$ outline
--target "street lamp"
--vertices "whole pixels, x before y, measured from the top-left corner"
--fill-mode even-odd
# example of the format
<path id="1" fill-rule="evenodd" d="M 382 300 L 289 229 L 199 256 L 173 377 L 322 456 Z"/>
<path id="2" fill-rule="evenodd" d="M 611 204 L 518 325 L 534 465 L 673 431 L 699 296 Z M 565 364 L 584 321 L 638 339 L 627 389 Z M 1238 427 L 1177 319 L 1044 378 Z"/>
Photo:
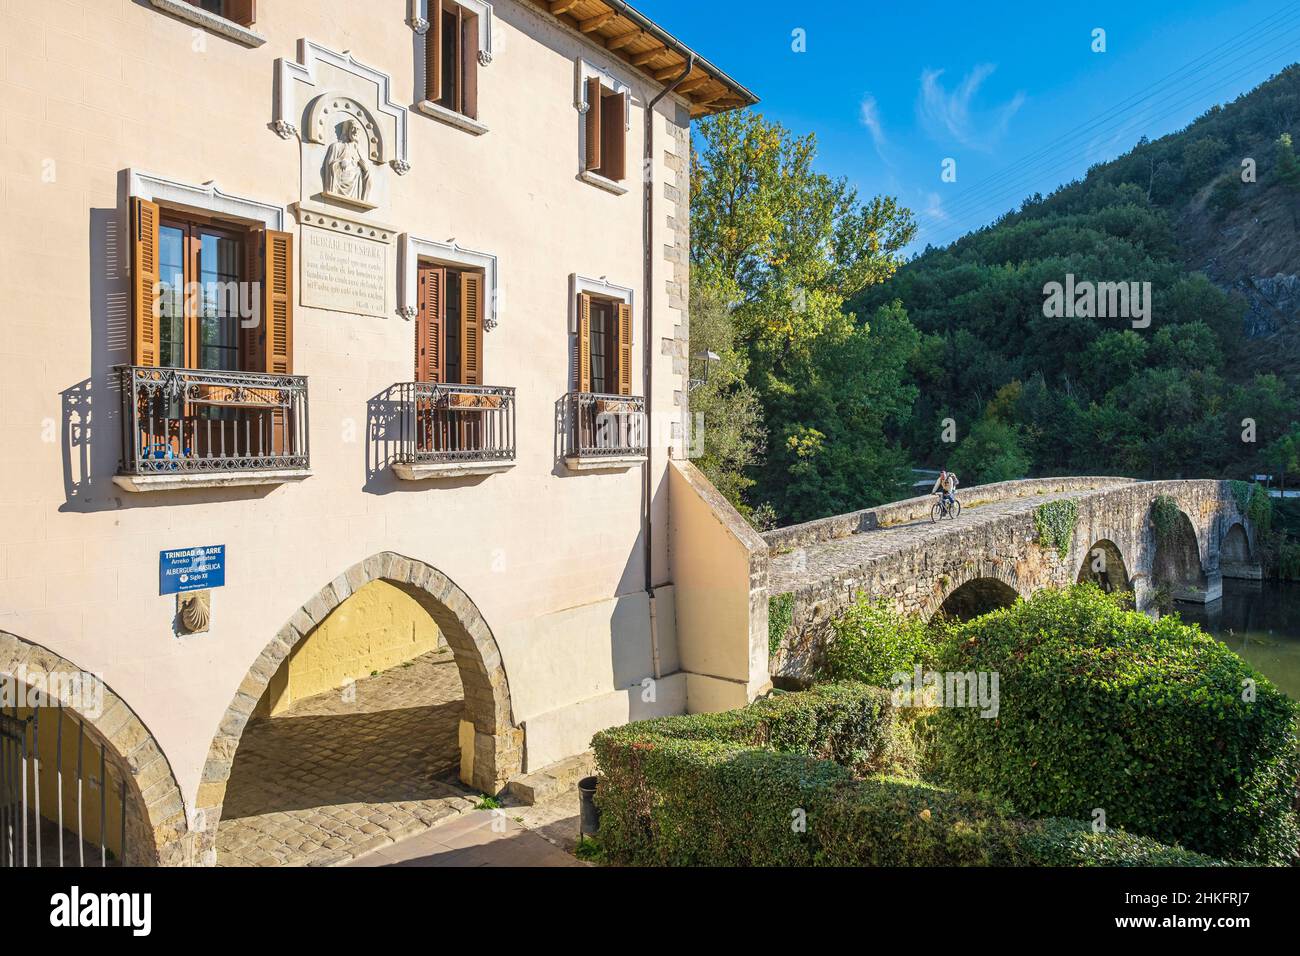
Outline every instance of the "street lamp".
<path id="1" fill-rule="evenodd" d="M 702 362 L 702 376 L 698 378 L 691 377 L 688 381 L 688 389 L 693 390 L 699 386 L 705 384 L 708 380 L 710 368 L 720 361 L 720 356 L 712 351 L 702 351 L 691 355 L 689 361 L 697 364 Z"/>

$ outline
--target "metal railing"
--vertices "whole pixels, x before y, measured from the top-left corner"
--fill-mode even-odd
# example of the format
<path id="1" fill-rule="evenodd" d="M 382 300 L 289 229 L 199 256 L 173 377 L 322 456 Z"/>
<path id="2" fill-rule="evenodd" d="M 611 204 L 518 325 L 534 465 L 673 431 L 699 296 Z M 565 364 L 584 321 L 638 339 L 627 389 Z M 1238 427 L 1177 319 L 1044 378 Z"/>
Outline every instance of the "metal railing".
<path id="1" fill-rule="evenodd" d="M 644 397 L 584 392 L 570 392 L 565 396 L 563 417 L 565 437 L 564 449 L 565 457 L 591 458 L 644 455 L 647 448 L 645 402 Z"/>
<path id="2" fill-rule="evenodd" d="M 105 743 L 90 738 L 80 717 L 65 717 L 64 707 L 30 709 L 27 716 L 0 714 L 0 867 L 118 866 L 125 857 L 127 845 L 127 789 L 125 780 L 109 762 Z M 109 833 L 117 835 L 116 853 L 109 849 Z M 49 724 L 51 711 L 55 727 L 42 726 L 42 712 Z M 75 758 L 64 756 L 75 740 Z M 117 803 L 110 814 L 110 796 Z"/>
<path id="3" fill-rule="evenodd" d="M 264 373 L 127 366 L 118 367 L 122 397 L 122 445 L 120 474 L 141 475 L 295 469 L 309 467 L 308 430 L 308 393 L 306 377 Z"/>
<path id="4" fill-rule="evenodd" d="M 514 461 L 516 454 L 516 416 L 515 389 L 511 387 L 418 382 L 396 384 L 400 411 L 400 447 L 397 460 L 404 463 L 421 464 L 487 461 Z"/>

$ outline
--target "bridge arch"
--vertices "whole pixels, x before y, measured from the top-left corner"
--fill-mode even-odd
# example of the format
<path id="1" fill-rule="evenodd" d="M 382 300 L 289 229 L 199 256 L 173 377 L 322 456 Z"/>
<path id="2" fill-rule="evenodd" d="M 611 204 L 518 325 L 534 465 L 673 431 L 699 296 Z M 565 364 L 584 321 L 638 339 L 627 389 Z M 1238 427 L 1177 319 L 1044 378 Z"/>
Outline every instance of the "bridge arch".
<path id="1" fill-rule="evenodd" d="M 1014 604 L 1018 598 L 1027 597 L 1033 589 L 1020 581 L 1013 566 L 1003 562 L 980 561 L 968 564 L 960 574 L 941 580 L 941 586 L 922 609 L 921 617 L 926 620 L 940 613 L 960 619 L 966 619 Z"/>
<path id="2" fill-rule="evenodd" d="M 460 739 L 462 780 L 485 793 L 496 794 L 522 769 L 523 731 L 515 725 L 507 675 L 495 638 L 475 603 L 443 573 L 422 561 L 385 551 L 354 565 L 304 604 L 255 660 L 220 723 L 207 757 L 197 803 L 202 832 L 202 863 L 214 864 L 216 834 L 236 752 L 249 719 L 273 679 L 294 648 L 320 626 L 341 603 L 373 581 L 391 584 L 416 601 L 438 626 L 453 654 L 465 697 Z"/>
<path id="3" fill-rule="evenodd" d="M 1093 582 L 1107 592 L 1131 590 L 1129 571 L 1121 549 L 1113 540 L 1103 538 L 1095 542 L 1085 553 L 1076 579 L 1078 583 Z"/>
<path id="4" fill-rule="evenodd" d="M 1207 581 L 1200 542 L 1195 523 L 1180 506 L 1173 526 L 1163 533 L 1157 528 L 1154 533 L 1155 545 L 1151 567 L 1151 581 L 1156 588 L 1168 588 L 1176 599 L 1187 597 L 1194 598 L 1195 592 L 1205 592 Z"/>
<path id="5" fill-rule="evenodd" d="M 71 838 L 75 855 L 77 835 L 71 828 L 75 813 L 75 787 L 72 766 L 79 749 L 88 762 L 90 778 L 98 778 L 101 758 L 109 786 L 83 787 L 83 795 L 95 792 L 103 799 L 104 832 L 99 833 L 100 806 L 93 795 L 85 795 L 86 837 L 102 837 L 110 853 L 129 866 L 182 865 L 186 860 L 187 825 L 182 796 L 170 763 L 156 740 L 137 714 L 104 681 L 45 647 L 5 631 L 0 631 L 0 685 L 6 718 L 16 714 L 27 726 L 21 729 L 33 754 L 41 754 L 42 816 L 49 820 L 51 834 L 59 824 L 54 755 L 61 743 L 64 756 L 64 832 L 58 835 L 66 849 Z M 61 723 L 65 737 L 58 736 Z"/>

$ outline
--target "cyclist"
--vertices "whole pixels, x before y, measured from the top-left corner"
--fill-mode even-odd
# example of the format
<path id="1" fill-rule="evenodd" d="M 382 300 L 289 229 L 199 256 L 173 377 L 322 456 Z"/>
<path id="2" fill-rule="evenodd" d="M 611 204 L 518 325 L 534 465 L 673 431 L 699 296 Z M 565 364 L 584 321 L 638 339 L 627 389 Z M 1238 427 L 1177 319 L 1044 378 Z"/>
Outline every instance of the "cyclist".
<path id="1" fill-rule="evenodd" d="M 942 468 L 932 490 L 932 494 L 940 494 L 946 508 L 950 508 L 955 500 L 953 494 L 958 484 L 957 475 Z"/>

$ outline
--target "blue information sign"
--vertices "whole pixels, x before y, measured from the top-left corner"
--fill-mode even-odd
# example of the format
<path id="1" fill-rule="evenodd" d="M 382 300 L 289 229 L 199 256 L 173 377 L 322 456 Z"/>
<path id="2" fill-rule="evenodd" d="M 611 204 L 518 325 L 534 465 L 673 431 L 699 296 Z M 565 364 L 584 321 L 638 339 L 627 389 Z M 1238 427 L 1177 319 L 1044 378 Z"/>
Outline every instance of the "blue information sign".
<path id="1" fill-rule="evenodd" d="M 160 552 L 159 574 L 160 578 L 160 596 L 224 586 L 225 564 L 225 545 L 215 545 Z"/>

